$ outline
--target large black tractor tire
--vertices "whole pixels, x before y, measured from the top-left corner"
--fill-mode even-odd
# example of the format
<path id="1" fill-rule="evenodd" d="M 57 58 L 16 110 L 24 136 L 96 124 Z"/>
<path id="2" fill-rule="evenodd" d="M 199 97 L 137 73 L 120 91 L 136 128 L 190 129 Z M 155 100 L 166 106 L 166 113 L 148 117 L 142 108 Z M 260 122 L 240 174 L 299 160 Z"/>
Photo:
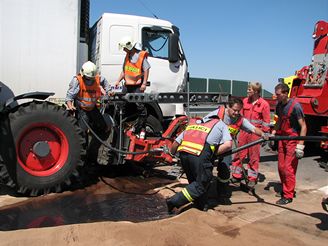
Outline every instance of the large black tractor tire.
<path id="1" fill-rule="evenodd" d="M 110 150 L 104 145 L 102 144 L 99 149 L 98 154 L 98 163 L 102 165 L 121 164 L 119 163 L 115 163 L 117 160 L 114 155 L 118 156 Z M 160 121 L 155 117 L 153 115 L 149 115 L 147 118 L 146 125 L 146 136 L 155 136 L 161 134 L 163 130 L 163 128 Z M 113 136 L 111 134 L 106 142 L 106 144 L 110 144 Z M 115 143 L 112 143 L 112 146 L 115 147 Z M 118 141 L 118 137 L 117 136 L 116 141 Z M 119 135 L 118 131 L 116 134 Z"/>
<path id="2" fill-rule="evenodd" d="M 85 141 L 82 130 L 78 127 L 76 119 L 72 116 L 63 108 L 57 105 L 47 102 L 32 102 L 20 106 L 13 112 L 9 114 L 10 125 L 16 151 L 16 163 L 5 163 L 10 177 L 15 181 L 17 191 L 22 194 L 35 196 L 51 192 L 60 192 L 64 186 L 70 186 L 72 177 L 79 177 L 78 167 L 83 165 L 86 153 L 85 148 Z"/>

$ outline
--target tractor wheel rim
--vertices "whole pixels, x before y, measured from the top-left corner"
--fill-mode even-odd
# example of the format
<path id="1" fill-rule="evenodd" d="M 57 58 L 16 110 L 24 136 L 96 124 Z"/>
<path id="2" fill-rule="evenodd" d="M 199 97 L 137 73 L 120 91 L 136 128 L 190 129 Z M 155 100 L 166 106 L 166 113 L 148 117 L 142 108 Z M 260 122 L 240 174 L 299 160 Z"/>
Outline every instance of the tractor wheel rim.
<path id="1" fill-rule="evenodd" d="M 19 136 L 16 145 L 17 160 L 20 166 L 28 173 L 35 176 L 49 176 L 59 171 L 65 164 L 68 158 L 69 149 L 69 145 L 67 137 L 61 129 L 56 125 L 52 123 L 34 123 L 36 124 L 31 124 L 24 128 L 24 129 Z M 43 151 L 41 153 L 40 148 L 36 148 L 36 146 L 42 146 Z"/>

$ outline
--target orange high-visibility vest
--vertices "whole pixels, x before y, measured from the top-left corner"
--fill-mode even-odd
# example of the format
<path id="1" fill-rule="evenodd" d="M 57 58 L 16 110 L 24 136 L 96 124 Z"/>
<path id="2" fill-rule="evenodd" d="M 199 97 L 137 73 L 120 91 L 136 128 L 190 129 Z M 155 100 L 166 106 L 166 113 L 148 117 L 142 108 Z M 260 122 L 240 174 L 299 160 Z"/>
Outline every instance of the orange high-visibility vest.
<path id="1" fill-rule="evenodd" d="M 89 86 L 85 84 L 83 77 L 79 74 L 76 77 L 79 82 L 79 86 L 80 88 L 79 92 L 77 96 L 77 99 L 81 108 L 87 111 L 91 111 L 96 105 L 97 100 L 99 99 L 101 95 L 100 80 L 100 76 L 96 74 L 95 80 L 93 84 Z"/>
<path id="2" fill-rule="evenodd" d="M 194 155 L 199 156 L 204 148 L 205 143 L 207 138 L 213 127 L 216 123 L 220 121 L 220 119 L 213 119 L 207 122 L 203 123 L 198 123 L 196 122 L 200 119 L 191 118 L 193 119 L 190 119 L 189 123 L 185 130 L 183 137 L 183 139 L 177 150 L 179 152 L 186 152 Z"/>
<path id="3" fill-rule="evenodd" d="M 129 58 L 129 54 L 126 54 L 125 60 L 124 71 L 124 77 L 126 85 L 136 85 L 141 84 L 142 81 L 137 82 L 142 78 L 142 77 L 144 73 L 142 66 L 144 59 L 148 56 L 148 52 L 146 51 L 140 51 L 139 53 L 139 57 L 136 63 L 132 63 Z"/>
<path id="4" fill-rule="evenodd" d="M 233 123 L 228 125 L 228 128 L 230 133 L 232 137 L 236 137 L 239 132 L 243 121 L 243 117 L 239 116 L 237 120 Z M 224 121 L 225 109 L 225 107 L 224 106 L 220 106 L 218 112 L 218 117 L 223 121 Z"/>

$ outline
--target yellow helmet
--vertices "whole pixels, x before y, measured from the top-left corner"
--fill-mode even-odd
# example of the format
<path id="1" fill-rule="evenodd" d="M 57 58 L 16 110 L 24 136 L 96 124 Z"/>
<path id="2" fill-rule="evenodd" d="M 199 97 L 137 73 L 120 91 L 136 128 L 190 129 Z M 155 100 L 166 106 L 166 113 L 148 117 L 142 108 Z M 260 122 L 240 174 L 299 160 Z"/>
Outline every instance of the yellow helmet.
<path id="1" fill-rule="evenodd" d="M 97 71 L 97 68 L 95 64 L 90 61 L 88 61 L 83 64 L 81 69 L 80 72 L 82 76 L 87 78 L 88 79 L 94 79 L 96 75 Z"/>

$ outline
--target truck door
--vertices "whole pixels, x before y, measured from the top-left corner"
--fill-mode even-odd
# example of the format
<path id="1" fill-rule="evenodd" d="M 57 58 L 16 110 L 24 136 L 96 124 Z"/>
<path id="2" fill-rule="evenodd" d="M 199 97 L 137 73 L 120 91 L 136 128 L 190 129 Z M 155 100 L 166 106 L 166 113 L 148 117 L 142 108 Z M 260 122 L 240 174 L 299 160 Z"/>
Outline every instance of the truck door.
<path id="1" fill-rule="evenodd" d="M 169 61 L 170 51 L 170 35 L 172 35 L 173 31 L 159 27 L 144 27 L 141 29 L 142 37 L 142 48 L 148 51 L 149 55 L 148 59 L 151 66 L 149 80 L 151 84 L 149 92 L 164 92 L 177 91 L 184 83 L 186 78 L 187 70 L 187 65 L 182 52 L 181 46 L 179 44 L 179 59 L 173 61 Z"/>

